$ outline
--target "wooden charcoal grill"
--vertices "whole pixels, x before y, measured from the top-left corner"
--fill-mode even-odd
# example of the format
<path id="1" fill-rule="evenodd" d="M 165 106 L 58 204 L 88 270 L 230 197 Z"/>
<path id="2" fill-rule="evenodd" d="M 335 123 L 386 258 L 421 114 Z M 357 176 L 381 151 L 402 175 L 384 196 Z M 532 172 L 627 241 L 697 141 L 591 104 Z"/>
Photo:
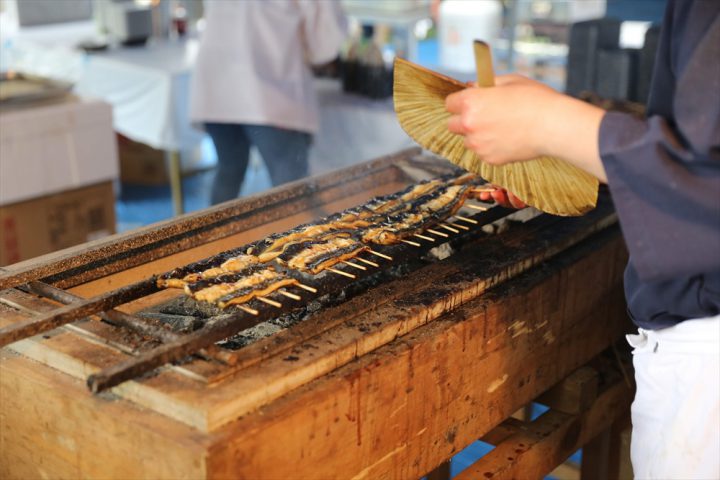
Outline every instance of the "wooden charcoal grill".
<path id="1" fill-rule="evenodd" d="M 446 238 L 435 234 L 436 242 L 418 238 L 417 244 L 376 247 L 381 256 L 372 260 L 380 267 L 363 270 L 346 266 L 354 278 L 328 272 L 302 280 L 312 291 L 297 292 L 304 300 L 271 297 L 280 307 L 254 300 L 247 310 L 236 309 L 210 318 L 200 329 L 181 335 L 137 314 L 178 294 L 156 289 L 155 275 L 317 217 L 358 204 L 375 195 L 390 193 L 420 179 L 448 173 L 452 167 L 413 150 L 279 188 L 266 194 L 240 200 L 146 228 L 11 266 L 0 274 L 0 300 L 16 310 L 1 320 L 0 345 L 84 380 L 94 393 L 109 389 L 122 400 L 149 409 L 167 419 L 212 436 L 289 395 L 347 365 L 368 356 L 399 339 L 478 300 L 488 290 L 508 284 L 510 280 L 597 237 L 602 245 L 612 243 L 611 272 L 605 281 L 615 289 L 623 257 L 618 246 L 616 219 L 606 199 L 587 217 L 563 219 L 542 215 L 513 225 L 501 236 L 482 234 L 482 228 L 514 212 L 498 207 L 464 214 L 470 220 Z M 436 263 L 419 267 L 406 277 L 380 284 L 346 302 L 334 304 L 294 326 L 238 350 L 221 349 L 216 343 L 260 322 L 297 309 L 314 297 L 333 297 L 389 267 L 414 262 L 438 244 L 448 242 L 462 253 Z M 421 476 L 434 460 L 416 468 Z M 104 322 L 85 318 L 97 314 Z M 622 322 L 615 320 L 613 333 Z"/>

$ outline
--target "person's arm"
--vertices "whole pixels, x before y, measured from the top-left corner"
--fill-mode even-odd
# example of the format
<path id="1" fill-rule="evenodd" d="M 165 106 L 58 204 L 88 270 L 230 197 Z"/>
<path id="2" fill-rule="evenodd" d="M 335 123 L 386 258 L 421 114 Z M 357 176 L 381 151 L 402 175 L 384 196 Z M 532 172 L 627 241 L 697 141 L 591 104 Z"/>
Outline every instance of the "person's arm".
<path id="1" fill-rule="evenodd" d="M 598 134 L 604 110 L 560 93 L 538 82 L 516 75 L 506 75 L 496 77 L 496 86 L 491 88 L 470 88 L 448 96 L 446 100 L 446 108 L 452 114 L 448 124 L 449 131 L 465 136 L 465 145 L 474 151 L 486 162 L 493 164 L 503 164 L 530 159 L 545 155 L 557 157 L 569 162 L 597 177 L 601 182 L 606 182 L 606 176 L 598 150 Z"/>
<path id="2" fill-rule="evenodd" d="M 347 21 L 341 7 L 339 0 L 298 0 L 298 4 L 302 17 L 302 32 L 306 59 L 312 65 L 321 65 L 336 59 L 347 35 Z"/>
<path id="3" fill-rule="evenodd" d="M 720 118 L 704 115 L 698 110 L 691 122 L 683 122 L 678 127 L 697 131 L 697 126 L 715 136 L 705 138 L 712 143 L 689 145 L 677 126 L 673 126 L 664 118 L 655 116 L 643 121 L 624 114 L 610 112 L 604 117 L 600 130 L 600 149 L 614 203 L 620 219 L 626 242 L 639 277 L 643 280 L 664 280 L 680 275 L 692 275 L 720 270 L 720 134 Z M 713 100 L 709 99 L 708 111 L 712 112 Z M 715 109 L 720 105 L 720 101 L 715 99 Z"/>
<path id="4" fill-rule="evenodd" d="M 720 72 L 717 57 L 700 58 L 687 63 L 698 71 L 687 71 L 679 80 L 675 99 L 676 119 L 672 124 L 658 115 L 643 121 L 622 113 L 609 113 L 558 93 L 538 83 L 527 79 L 501 78 L 497 87 L 485 89 L 470 88 L 449 96 L 446 104 L 452 115 L 449 129 L 466 137 L 466 145 L 490 163 L 500 164 L 528 159 L 541 155 L 557 156 L 591 173 L 609 184 L 625 238 L 639 276 L 644 280 L 656 280 L 720 270 L 720 96 L 716 87 L 720 84 Z"/>

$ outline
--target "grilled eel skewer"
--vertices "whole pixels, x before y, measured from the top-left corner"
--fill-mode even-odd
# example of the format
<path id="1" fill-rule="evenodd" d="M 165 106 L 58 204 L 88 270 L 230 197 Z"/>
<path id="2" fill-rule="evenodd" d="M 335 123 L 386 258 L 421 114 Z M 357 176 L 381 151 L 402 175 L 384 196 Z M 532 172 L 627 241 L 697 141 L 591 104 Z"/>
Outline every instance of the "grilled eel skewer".
<path id="1" fill-rule="evenodd" d="M 196 282 L 200 280 L 215 277 L 227 273 L 237 272 L 261 263 L 257 257 L 242 253 L 246 247 L 231 250 L 186 266 L 177 268 L 159 277 L 157 283 L 160 288 L 184 288 L 185 284 Z"/>
<path id="2" fill-rule="evenodd" d="M 220 308 L 225 308 L 230 305 L 245 303 L 256 297 L 267 295 L 283 287 L 298 284 L 297 280 L 277 271 L 274 267 L 266 265 L 255 265 L 234 273 L 228 273 L 186 284 L 184 288 L 185 292 L 197 300 L 217 304 Z"/>
<path id="3" fill-rule="evenodd" d="M 317 274 L 343 261 L 353 258 L 364 251 L 369 250 L 368 246 L 347 235 L 341 234 L 320 240 L 311 240 L 290 245 L 276 258 L 279 263 L 291 269 L 308 273 Z"/>

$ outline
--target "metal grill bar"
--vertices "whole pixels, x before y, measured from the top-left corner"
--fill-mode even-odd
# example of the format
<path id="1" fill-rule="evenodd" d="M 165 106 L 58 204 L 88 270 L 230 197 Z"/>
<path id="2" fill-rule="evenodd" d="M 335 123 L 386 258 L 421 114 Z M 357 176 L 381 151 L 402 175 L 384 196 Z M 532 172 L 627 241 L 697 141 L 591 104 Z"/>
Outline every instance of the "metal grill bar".
<path id="1" fill-rule="evenodd" d="M 132 315 L 116 310 L 110 310 L 97 315 L 101 318 L 111 324 L 127 328 L 141 335 L 148 336 L 166 343 L 176 340 L 181 336 L 173 332 L 163 329 L 147 323 Z M 48 298 L 67 305 L 82 301 L 82 298 L 66 291 L 41 282 L 31 282 L 28 286 L 27 290 L 32 293 Z"/>
<path id="2" fill-rule="evenodd" d="M 27 337 L 48 331 L 92 314 L 109 310 L 117 306 L 157 291 L 156 276 L 150 278 L 92 298 L 70 304 L 43 315 L 10 325 L 0 329 L 0 347 Z"/>
<path id="3" fill-rule="evenodd" d="M 148 323 L 134 316 L 118 310 L 110 310 L 97 315 L 101 318 L 112 325 L 127 328 L 141 335 L 151 337 L 164 343 L 172 342 L 181 339 L 182 335 Z M 71 304 L 84 299 L 71 293 L 48 284 L 40 282 L 31 282 L 27 287 L 28 292 L 65 304 Z M 212 346 L 195 353 L 203 358 L 216 360 L 226 364 L 234 364 L 234 358 L 231 353 Z"/>
<path id="4" fill-rule="evenodd" d="M 87 385 L 94 394 L 117 385 L 125 381 L 136 377 L 167 363 L 179 360 L 201 349 L 230 336 L 241 330 L 248 328 L 258 323 L 255 317 L 243 311 L 239 311 L 222 318 L 218 318 L 215 322 L 179 339 L 127 360 L 88 377 Z"/>

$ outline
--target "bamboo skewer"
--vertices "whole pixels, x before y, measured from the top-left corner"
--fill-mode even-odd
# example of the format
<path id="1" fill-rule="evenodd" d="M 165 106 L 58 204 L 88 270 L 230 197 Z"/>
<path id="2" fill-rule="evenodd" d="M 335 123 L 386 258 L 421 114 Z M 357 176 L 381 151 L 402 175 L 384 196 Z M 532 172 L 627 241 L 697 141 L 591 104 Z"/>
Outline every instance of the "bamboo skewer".
<path id="1" fill-rule="evenodd" d="M 470 230 L 470 228 L 464 225 L 459 224 L 455 222 L 447 222 L 451 225 L 457 228 L 468 231 Z"/>
<path id="2" fill-rule="evenodd" d="M 341 262 L 343 263 L 354 268 L 365 271 L 367 270 L 367 267 L 354 263 L 350 261 L 345 261 Z"/>
<path id="3" fill-rule="evenodd" d="M 434 242 L 435 240 L 434 238 L 427 236 L 419 234 L 413 234 L 413 236 L 427 241 Z"/>
<path id="4" fill-rule="evenodd" d="M 365 259 L 360 257 L 357 257 L 356 259 L 361 262 L 374 267 L 379 268 L 379 264 L 376 263 Z"/>
<path id="5" fill-rule="evenodd" d="M 458 215 L 455 215 L 456 218 L 462 221 L 473 224 L 477 225 L 478 223 L 477 221 L 469 218 Z"/>
<path id="6" fill-rule="evenodd" d="M 288 292 L 284 290 L 278 290 L 277 292 L 281 295 L 282 295 L 288 298 L 299 301 L 303 299 L 298 295 Z"/>
<path id="7" fill-rule="evenodd" d="M 282 304 L 276 301 L 260 296 L 259 296 L 255 298 L 262 302 L 275 307 L 278 308 L 282 308 Z"/>
<path id="8" fill-rule="evenodd" d="M 456 229 L 444 224 L 440 224 L 439 227 L 449 231 L 456 234 L 460 233 L 460 231 Z"/>
<path id="9" fill-rule="evenodd" d="M 477 205 L 467 203 L 463 206 L 465 207 L 476 210 L 483 211 L 487 211 L 489 207 L 485 207 Z"/>
<path id="10" fill-rule="evenodd" d="M 326 270 L 340 275 L 345 276 L 349 278 L 355 279 L 357 277 L 354 275 L 349 273 L 333 268 L 327 268 Z"/>
<path id="11" fill-rule="evenodd" d="M 244 305 L 237 305 L 238 308 L 252 315 L 256 316 L 260 313 L 256 310 L 251 308 Z"/>
<path id="12" fill-rule="evenodd" d="M 448 234 L 432 229 L 426 229 L 427 232 L 440 236 L 446 238 L 450 237 L 449 236 Z"/>
<path id="13" fill-rule="evenodd" d="M 297 282 L 295 285 L 302 289 L 303 289 L 312 293 L 317 293 L 317 289 L 313 287 Z"/>
<path id="14" fill-rule="evenodd" d="M 401 242 L 408 244 L 415 247 L 421 247 L 421 244 L 420 244 L 416 242 L 411 241 L 403 239 L 401 239 Z"/>
<path id="15" fill-rule="evenodd" d="M 383 258 L 392 261 L 393 259 L 392 257 L 378 252 L 371 249 L 369 249 L 368 252 L 381 258 Z"/>

